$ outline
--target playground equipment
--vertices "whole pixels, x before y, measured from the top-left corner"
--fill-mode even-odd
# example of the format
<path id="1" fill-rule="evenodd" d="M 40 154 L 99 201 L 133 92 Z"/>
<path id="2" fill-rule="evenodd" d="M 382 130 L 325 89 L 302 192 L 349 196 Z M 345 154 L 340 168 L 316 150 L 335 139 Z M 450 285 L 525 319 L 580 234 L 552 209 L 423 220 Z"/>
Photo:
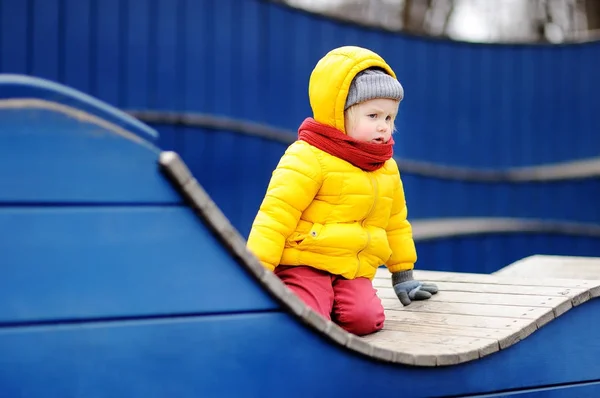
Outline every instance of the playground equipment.
<path id="1" fill-rule="evenodd" d="M 0 75 L 0 370 L 0 397 L 86 397 L 363 396 L 441 397 L 499 393 L 530 396 L 596 396 L 600 391 L 599 348 L 596 326 L 600 325 L 600 259 L 593 260 L 599 272 L 577 279 L 556 278 L 538 269 L 535 276 L 518 277 L 519 263 L 511 266 L 511 275 L 494 275 L 416 271 L 418 278 L 436 282 L 442 291 L 432 300 L 402 307 L 393 294 L 385 268 L 373 279 L 386 308 L 387 321 L 384 331 L 362 338 L 349 334 L 309 310 L 272 273 L 265 270 L 245 248 L 245 242 L 198 183 L 178 154 L 155 147 L 156 132 L 120 111 L 70 88 L 28 76 Z M 541 264 L 555 259 L 538 257 L 521 262 L 535 261 Z M 568 266 L 574 259 L 560 259 Z"/>

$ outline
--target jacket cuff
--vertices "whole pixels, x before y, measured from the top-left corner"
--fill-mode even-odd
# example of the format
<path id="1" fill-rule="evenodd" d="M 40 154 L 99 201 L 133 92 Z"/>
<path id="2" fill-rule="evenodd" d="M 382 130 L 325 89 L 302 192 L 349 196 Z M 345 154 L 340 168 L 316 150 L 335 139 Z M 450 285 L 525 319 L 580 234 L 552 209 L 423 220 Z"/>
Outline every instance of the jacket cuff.
<path id="1" fill-rule="evenodd" d="M 399 263 L 393 265 L 387 266 L 388 270 L 392 273 L 404 271 L 411 270 L 415 267 L 413 263 Z"/>
<path id="2" fill-rule="evenodd" d="M 413 280 L 413 270 L 405 270 L 407 271 L 403 271 L 392 273 L 392 285 L 396 285 L 396 284 L 404 282 Z"/>

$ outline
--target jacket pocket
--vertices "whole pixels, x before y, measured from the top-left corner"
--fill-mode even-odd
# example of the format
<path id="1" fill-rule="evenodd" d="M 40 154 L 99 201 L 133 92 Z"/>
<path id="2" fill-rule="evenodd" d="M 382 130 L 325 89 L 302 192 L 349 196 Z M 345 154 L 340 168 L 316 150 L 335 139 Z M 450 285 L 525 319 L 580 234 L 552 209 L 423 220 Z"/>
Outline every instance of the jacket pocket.
<path id="1" fill-rule="evenodd" d="M 286 241 L 286 247 L 296 247 L 298 246 L 306 239 L 307 235 L 306 233 L 294 232 Z"/>
<path id="2" fill-rule="evenodd" d="M 289 247 L 300 247 L 311 243 L 317 240 L 320 236 L 323 225 L 318 223 L 314 223 L 309 231 L 305 232 L 300 232 L 296 231 L 287 239 L 286 244 Z"/>

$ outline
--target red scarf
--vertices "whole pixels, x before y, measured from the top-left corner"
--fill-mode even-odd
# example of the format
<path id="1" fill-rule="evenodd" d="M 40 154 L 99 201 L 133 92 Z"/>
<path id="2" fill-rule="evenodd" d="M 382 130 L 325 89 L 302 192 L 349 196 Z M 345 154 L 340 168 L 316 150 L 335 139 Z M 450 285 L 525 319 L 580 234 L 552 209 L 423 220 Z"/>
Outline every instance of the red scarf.
<path id="1" fill-rule="evenodd" d="M 358 141 L 348 136 L 336 128 L 320 123 L 309 117 L 305 119 L 299 128 L 298 135 L 298 139 L 306 142 L 332 155 L 342 159 L 366 171 L 373 171 L 382 167 L 386 161 L 392 157 L 393 153 L 393 146 L 394 142 L 392 138 L 385 144 L 375 144 L 367 142 Z"/>

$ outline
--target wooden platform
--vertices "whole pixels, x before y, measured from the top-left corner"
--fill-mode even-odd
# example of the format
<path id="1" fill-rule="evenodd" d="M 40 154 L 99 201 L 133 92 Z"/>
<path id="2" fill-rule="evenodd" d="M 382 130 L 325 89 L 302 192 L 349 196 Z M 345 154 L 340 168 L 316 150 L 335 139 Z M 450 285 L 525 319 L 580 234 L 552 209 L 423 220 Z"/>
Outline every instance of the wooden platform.
<path id="1" fill-rule="evenodd" d="M 590 257 L 561 256 L 543 255 L 536 255 L 525 258 L 507 266 L 494 273 L 495 275 L 509 277 L 541 277 L 539 276 L 554 278 L 581 279 L 592 280 L 600 280 L 600 258 Z"/>
<path id="2" fill-rule="evenodd" d="M 523 278 L 494 275 L 424 271 L 415 270 L 415 279 L 434 282 L 439 286 L 440 292 L 427 301 L 417 301 L 406 307 L 402 306 L 392 289 L 389 270 L 380 268 L 373 282 L 384 305 L 386 316 L 384 330 L 360 339 L 378 347 L 395 351 L 397 355 L 404 357 L 402 362 L 425 366 L 436 366 L 457 364 L 479 358 L 513 345 L 572 308 L 600 295 L 600 280 L 588 280 L 566 279 L 527 277 Z"/>

